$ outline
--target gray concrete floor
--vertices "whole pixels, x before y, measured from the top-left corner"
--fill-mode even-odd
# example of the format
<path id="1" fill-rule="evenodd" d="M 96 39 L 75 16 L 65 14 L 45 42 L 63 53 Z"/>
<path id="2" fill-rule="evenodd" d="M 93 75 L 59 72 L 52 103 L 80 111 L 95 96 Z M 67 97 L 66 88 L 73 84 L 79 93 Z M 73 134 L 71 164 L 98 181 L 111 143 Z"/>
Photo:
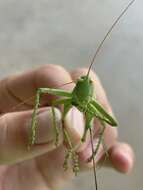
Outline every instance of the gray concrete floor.
<path id="1" fill-rule="evenodd" d="M 78 67 L 88 66 L 90 56 L 91 56 L 107 30 L 114 20 L 129 1 L 130 0 L 99 0 L 74 0 L 70 1 L 66 0 L 33 0 L 0 0 L 0 77 L 2 78 L 8 75 L 27 70 L 47 63 L 60 64 L 70 69 Z M 143 172 L 143 153 L 142 149 L 143 135 L 143 75 L 143 65 L 142 61 L 143 57 L 143 14 L 142 10 L 143 4 L 142 0 L 137 0 L 114 30 L 110 37 L 106 42 L 99 55 L 93 68 L 95 69 L 100 77 L 107 92 L 108 96 L 120 123 L 119 131 L 120 137 L 123 141 L 126 141 L 132 145 L 136 154 L 136 161 L 134 170 L 132 174 L 125 176 L 110 170 L 101 169 L 98 173 L 100 184 L 100 189 L 105 190 L 119 189 L 132 190 L 142 190 L 143 186 L 143 182 L 142 178 Z M 93 189 L 93 181 L 92 172 L 81 175 L 68 185 L 65 189 Z"/>

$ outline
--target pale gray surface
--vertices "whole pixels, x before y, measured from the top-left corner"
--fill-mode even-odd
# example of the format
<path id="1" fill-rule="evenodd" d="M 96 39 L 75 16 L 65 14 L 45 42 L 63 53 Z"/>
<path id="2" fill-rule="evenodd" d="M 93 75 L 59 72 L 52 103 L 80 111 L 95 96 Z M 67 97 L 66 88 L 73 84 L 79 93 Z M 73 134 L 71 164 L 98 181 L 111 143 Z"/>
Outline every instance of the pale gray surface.
<path id="1" fill-rule="evenodd" d="M 98 43 L 103 37 L 105 33 L 113 21 L 129 1 L 127 0 L 71 0 L 23 0 L 0 0 L 0 70 L 1 78 L 10 74 L 26 70 L 47 63 L 60 64 L 70 68 L 88 66 L 90 56 L 94 51 Z M 143 86 L 143 65 L 142 61 L 143 57 L 143 14 L 142 10 L 143 4 L 142 0 L 137 0 L 117 27 L 116 27 L 109 40 L 107 40 L 99 56 L 96 61 L 97 65 L 95 67 L 103 83 L 116 114 L 120 122 L 119 130 L 121 139 L 130 143 L 134 148 L 136 155 L 136 162 L 134 172 L 128 176 L 124 176 L 111 170 L 103 170 L 99 173 L 100 189 L 104 190 L 135 190 L 133 189 L 142 190 L 143 182 L 142 178 L 143 172 L 143 152 L 142 148 L 143 130 L 142 122 L 143 118 Z M 68 189 L 93 189 L 93 182 L 92 173 L 76 178 L 68 187 Z"/>

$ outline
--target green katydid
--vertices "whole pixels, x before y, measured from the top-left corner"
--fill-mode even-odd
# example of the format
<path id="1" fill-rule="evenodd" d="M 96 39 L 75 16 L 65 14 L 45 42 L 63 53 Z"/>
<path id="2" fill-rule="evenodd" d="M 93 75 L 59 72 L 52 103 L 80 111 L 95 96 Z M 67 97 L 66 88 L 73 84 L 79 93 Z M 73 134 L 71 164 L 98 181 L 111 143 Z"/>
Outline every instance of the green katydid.
<path id="1" fill-rule="evenodd" d="M 120 19 L 125 13 L 130 6 L 132 5 L 135 0 L 132 0 L 127 6 L 116 20 L 111 27 L 98 47 L 94 55 L 89 68 L 87 75 L 83 76 L 80 77 L 76 82 L 76 84 L 72 92 L 65 91 L 65 90 L 49 88 L 39 88 L 37 91 L 36 95 L 34 111 L 33 111 L 31 128 L 30 141 L 29 146 L 31 146 L 35 144 L 36 136 L 36 131 L 38 126 L 37 123 L 37 113 L 39 106 L 40 102 L 40 98 L 42 94 L 49 94 L 62 97 L 62 99 L 58 99 L 53 101 L 52 102 L 53 126 L 55 130 L 55 144 L 57 145 L 58 141 L 59 131 L 58 127 L 56 126 L 55 117 L 55 113 L 54 106 L 56 106 L 63 105 L 64 109 L 63 108 L 62 119 L 63 121 L 70 109 L 74 106 L 81 112 L 84 114 L 85 118 L 85 124 L 84 133 L 81 139 L 82 142 L 86 140 L 86 135 L 88 131 L 90 132 L 91 142 L 93 154 L 89 160 L 93 160 L 95 178 L 96 190 L 97 188 L 94 157 L 97 153 L 103 137 L 104 131 L 106 127 L 106 123 L 107 123 L 112 126 L 117 126 L 117 122 L 116 121 L 102 106 L 96 99 L 95 95 L 93 94 L 94 88 L 93 83 L 89 76 L 90 71 L 93 64 L 96 58 L 98 53 L 102 46 L 104 42 Z M 70 159 L 72 159 L 73 163 L 73 170 L 76 174 L 79 170 L 78 161 L 78 157 L 76 153 L 76 149 L 73 146 L 70 139 L 70 135 L 67 130 L 63 127 L 64 140 L 68 143 L 67 153 L 66 154 L 64 164 L 64 168 L 67 169 L 68 161 Z M 92 130 L 92 122 L 95 117 L 101 122 L 102 128 L 100 134 L 98 143 L 95 149 L 95 151 L 93 146 L 91 128 Z"/>

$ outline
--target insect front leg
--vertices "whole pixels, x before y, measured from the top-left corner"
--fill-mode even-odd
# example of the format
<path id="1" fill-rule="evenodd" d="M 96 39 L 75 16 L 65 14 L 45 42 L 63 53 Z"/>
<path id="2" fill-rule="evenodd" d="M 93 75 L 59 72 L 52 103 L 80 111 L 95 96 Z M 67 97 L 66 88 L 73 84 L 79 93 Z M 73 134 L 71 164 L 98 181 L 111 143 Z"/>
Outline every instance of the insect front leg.
<path id="1" fill-rule="evenodd" d="M 95 157 L 98 152 L 100 145 L 101 144 L 105 143 L 104 142 L 104 132 L 106 127 L 105 122 L 98 118 L 99 122 L 100 120 L 101 125 L 101 129 L 99 133 L 99 139 L 97 144 L 95 150 L 91 150 L 94 152 L 92 152 L 92 156 L 90 157 L 88 161 L 90 161 Z M 87 108 L 87 112 L 85 116 L 86 118 L 86 122 L 85 127 L 84 134 L 82 138 L 82 142 L 83 141 L 87 138 L 86 137 L 87 132 L 89 129 L 91 134 L 91 130 L 92 126 L 91 123 L 94 116 L 93 114 L 93 110 L 90 109 L 90 113 L 88 109 Z M 107 150 L 105 147 L 105 152 L 107 158 L 108 154 Z M 98 113 L 96 113 L 96 118 L 98 115 Z"/>
<path id="2" fill-rule="evenodd" d="M 59 137 L 59 128 L 57 126 L 56 122 L 55 111 L 54 106 L 58 106 L 63 104 L 64 105 L 69 103 L 70 101 L 71 103 L 71 99 L 69 98 L 64 99 L 54 100 L 52 103 L 52 110 L 53 120 L 53 124 L 55 135 L 55 145 L 57 146 L 58 145 Z M 62 121 L 63 119 L 64 112 L 62 115 Z"/>
<path id="3" fill-rule="evenodd" d="M 28 147 L 30 147 L 35 144 L 36 139 L 37 123 L 37 113 L 40 103 L 40 96 L 43 94 L 49 94 L 53 95 L 66 97 L 70 98 L 71 97 L 71 93 L 60 89 L 43 88 L 42 88 L 39 88 L 36 93 L 36 95 L 34 109 L 32 116 L 31 131 L 29 139 L 29 143 Z M 55 113 L 53 111 L 53 117 L 55 123 L 54 115 L 55 117 Z"/>
<path id="4" fill-rule="evenodd" d="M 32 116 L 31 131 L 30 132 L 29 141 L 28 148 L 29 148 L 34 144 L 35 144 L 36 135 L 37 123 L 37 114 L 38 108 L 40 104 L 40 99 L 41 91 L 42 90 L 38 89 L 36 94 L 35 103 L 34 110 Z"/>
<path id="5" fill-rule="evenodd" d="M 65 127 L 63 126 L 62 128 L 63 130 L 64 141 L 66 142 L 68 147 L 67 148 L 67 149 L 64 162 L 63 165 L 63 167 L 66 171 L 68 168 L 68 164 L 69 160 L 72 160 L 73 170 L 76 176 L 79 171 L 79 161 L 78 156 L 75 150 L 71 140 L 70 135 Z M 64 109 L 62 115 L 62 122 L 64 126 L 64 120 L 64 119 L 66 115 L 72 106 L 71 102 L 71 98 L 67 97 L 69 98 L 64 99 L 54 100 L 52 103 L 52 108 L 53 120 L 53 124 L 55 132 L 55 143 L 56 147 L 58 145 L 59 135 L 59 129 L 56 124 L 56 120 L 54 106 L 64 105 Z"/>
<path id="6" fill-rule="evenodd" d="M 68 168 L 68 163 L 70 159 L 72 161 L 73 171 L 75 174 L 76 176 L 79 171 L 79 160 L 77 152 L 76 154 L 76 149 L 72 143 L 72 142 L 69 132 L 68 134 L 68 130 L 64 127 L 64 120 L 67 114 L 72 107 L 73 106 L 71 102 L 71 98 L 70 100 L 65 102 L 64 105 L 63 116 L 62 114 L 63 127 L 64 141 L 65 141 L 67 146 L 66 147 L 67 151 L 66 149 L 66 154 L 65 159 L 63 165 L 64 169 L 67 170 Z"/>

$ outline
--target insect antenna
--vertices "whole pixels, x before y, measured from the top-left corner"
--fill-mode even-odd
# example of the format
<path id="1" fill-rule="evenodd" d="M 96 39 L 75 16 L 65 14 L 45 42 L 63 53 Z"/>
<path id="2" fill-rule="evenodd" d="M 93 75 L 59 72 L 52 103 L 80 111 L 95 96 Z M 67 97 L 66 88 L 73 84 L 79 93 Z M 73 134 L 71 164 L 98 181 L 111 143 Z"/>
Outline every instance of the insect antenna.
<path id="1" fill-rule="evenodd" d="M 74 81 L 73 81 L 66 83 L 59 86 L 57 87 L 62 87 L 66 85 L 74 83 Z"/>
<path id="2" fill-rule="evenodd" d="M 97 178 L 96 171 L 95 157 L 93 155 L 92 162 L 93 160 L 93 164 L 94 178 L 95 186 L 96 190 L 98 190 Z M 91 128 L 89 129 L 90 133 L 90 137 L 91 143 L 92 152 L 94 152 L 93 139 Z"/>
<path id="3" fill-rule="evenodd" d="M 87 73 L 87 77 L 88 77 L 92 66 L 97 56 L 105 41 L 112 31 L 113 29 L 119 21 L 124 14 L 126 13 L 129 8 L 135 1 L 136 0 L 132 0 L 125 8 L 117 18 L 107 32 L 105 36 L 97 48 L 95 52 L 95 54 L 94 54 L 92 59 Z"/>

